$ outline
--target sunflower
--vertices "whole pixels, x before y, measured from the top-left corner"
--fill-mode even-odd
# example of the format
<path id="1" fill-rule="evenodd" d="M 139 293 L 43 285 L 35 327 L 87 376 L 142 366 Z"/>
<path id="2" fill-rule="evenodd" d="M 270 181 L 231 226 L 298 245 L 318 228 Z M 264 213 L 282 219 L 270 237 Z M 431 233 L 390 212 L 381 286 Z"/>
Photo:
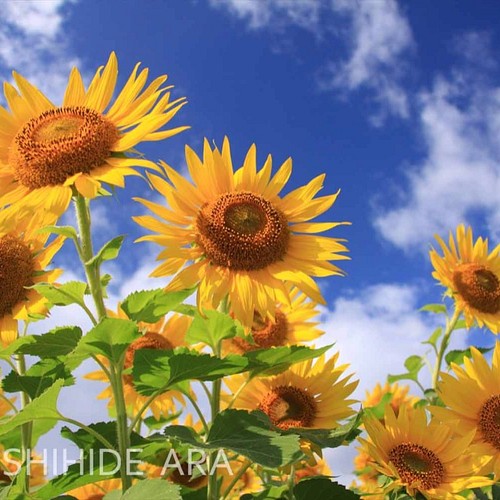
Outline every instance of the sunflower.
<path id="1" fill-rule="evenodd" d="M 365 408 L 376 407 L 390 394 L 390 399 L 388 402 L 396 414 L 397 415 L 401 406 L 404 405 L 411 407 L 420 400 L 419 398 L 414 396 L 407 396 L 410 388 L 406 385 L 399 387 L 398 383 L 390 384 L 387 381 L 383 388 L 380 383 L 376 385 L 372 392 L 366 391 L 366 396 L 362 406 Z"/>
<path id="2" fill-rule="evenodd" d="M 306 296 L 297 289 L 290 289 L 291 304 L 280 304 L 275 311 L 274 321 L 268 317 L 263 318 L 256 312 L 252 326 L 247 333 L 253 338 L 253 344 L 240 337 L 236 337 L 223 343 L 224 351 L 240 354 L 256 349 L 299 344 L 313 340 L 325 333 L 316 327 L 319 323 L 311 320 L 319 313 L 314 302 L 307 300 Z"/>
<path id="3" fill-rule="evenodd" d="M 0 295 L 0 348 L 12 343 L 17 337 L 19 320 L 25 321 L 29 320 L 31 316 L 48 314 L 48 301 L 34 289 L 30 287 L 38 283 L 53 283 L 61 274 L 63 270 L 45 270 L 64 242 L 64 238 L 60 236 L 47 245 L 49 233 L 39 233 L 40 228 L 46 225 L 45 212 L 41 211 L 37 214 L 27 210 L 21 210 L 16 218 L 0 216 L 0 283 L 2 291 Z"/>
<path id="4" fill-rule="evenodd" d="M 296 466 L 295 473 L 295 482 L 297 483 L 305 478 L 317 476 L 331 476 L 333 475 L 331 470 L 327 463 L 324 459 L 320 459 L 313 465 L 306 462 Z"/>
<path id="5" fill-rule="evenodd" d="M 472 432 L 462 437 L 456 436 L 450 428 L 433 420 L 428 423 L 426 410 L 422 408 L 412 410 L 403 405 L 397 417 L 390 406 L 387 406 L 383 423 L 374 417 L 367 417 L 364 423 L 370 440 L 359 439 L 373 460 L 374 466 L 378 471 L 393 480 L 383 488 L 386 493 L 398 488 L 405 488 L 409 495 L 414 496 L 419 492 L 427 499 L 461 499 L 460 492 L 468 488 L 481 487 L 491 484 L 490 479 L 477 475 L 481 465 L 466 453 L 473 436 Z"/>
<path id="6" fill-rule="evenodd" d="M 67 494 L 79 500 L 101 500 L 110 492 L 117 490 L 121 490 L 122 484 L 120 479 L 108 479 L 85 485 L 67 492 Z"/>
<path id="7" fill-rule="evenodd" d="M 162 220 L 148 215 L 135 217 L 137 223 L 156 234 L 143 236 L 137 241 L 150 240 L 164 247 L 158 258 L 166 260 L 152 273 L 152 277 L 176 274 L 167 288 L 168 292 L 198 286 L 198 303 L 215 308 L 228 295 L 229 310 L 246 326 L 251 328 L 256 311 L 262 318 L 274 318 L 276 303 L 290 303 L 290 294 L 283 281 L 290 282 L 318 303 L 324 303 L 320 290 L 311 276 L 322 277 L 343 273 L 329 261 L 348 258 L 340 253 L 348 250 L 339 239 L 310 234 L 325 231 L 343 223 L 314 223 L 309 221 L 327 210 L 333 205 L 338 194 L 317 198 L 313 198 L 322 187 L 325 175 L 320 175 L 307 184 L 283 196 L 279 196 L 291 173 L 292 159 L 287 159 L 271 179 L 271 156 L 257 172 L 255 144 L 249 149 L 242 167 L 234 173 L 231 157 L 229 141 L 225 138 L 221 152 L 216 147 L 212 150 L 205 139 L 203 161 L 190 148 L 186 146 L 186 160 L 194 185 L 166 164 L 161 164 L 166 178 L 155 175 L 148 175 L 152 185 L 165 198 L 166 206 L 143 199 L 136 199 Z"/>
<path id="8" fill-rule="evenodd" d="M 475 433 L 472 450 L 482 456 L 490 458 L 490 467 L 494 471 L 496 479 L 500 480 L 500 342 L 496 342 L 491 367 L 487 362 L 482 354 L 476 348 L 471 347 L 472 359 L 464 358 L 464 368 L 452 363 L 452 368 L 456 378 L 446 373 L 441 373 L 442 379 L 438 387 L 439 393 L 447 408 L 433 408 L 432 411 L 435 416 L 454 427 L 459 434 L 466 435 L 471 432 Z"/>
<path id="9" fill-rule="evenodd" d="M 267 414 L 273 424 L 282 429 L 287 429 L 295 427 L 332 429 L 339 425 L 339 421 L 356 413 L 350 406 L 355 400 L 347 399 L 357 386 L 358 381 L 352 382 L 348 381 L 352 375 L 348 375 L 341 379 L 348 365 L 337 366 L 338 353 L 326 361 L 324 356 L 292 365 L 288 370 L 276 376 L 271 377 L 253 378 L 241 391 L 241 387 L 245 382 L 245 376 L 235 375 L 224 380 L 235 397 L 233 407 L 251 410 L 260 410 Z M 225 401 L 233 399 L 225 395 Z"/>
<path id="10" fill-rule="evenodd" d="M 0 389 L 0 420 L 8 415 L 15 407 L 15 405 L 16 397 L 8 398 L 10 397 L 5 396 L 5 394 L 1 388 Z"/>
<path id="11" fill-rule="evenodd" d="M 124 370 L 132 369 L 135 353 L 139 349 L 148 349 L 167 350 L 186 345 L 184 338 L 192 318 L 176 314 L 167 319 L 163 319 L 153 324 L 139 323 L 139 328 L 143 331 L 143 335 L 131 343 L 125 354 Z M 184 406 L 185 402 L 184 397 L 179 391 L 172 390 L 158 396 L 152 401 L 149 407 L 153 415 L 157 420 L 162 416 L 175 412 L 175 399 Z M 124 373 L 123 380 L 124 397 L 130 416 L 137 414 L 149 398 L 141 395 L 134 388 L 132 374 Z M 99 370 L 85 375 L 87 379 L 105 382 L 110 382 L 103 370 Z M 108 408 L 114 408 L 113 393 L 111 387 L 107 387 L 97 398 L 102 399 L 109 399 Z M 116 313 L 109 311 L 110 316 L 128 319 L 119 305 Z M 102 358 L 103 363 L 107 361 Z"/>
<path id="12" fill-rule="evenodd" d="M 471 228 L 459 225 L 456 232 L 456 244 L 451 232 L 449 238 L 449 249 L 439 236 L 435 236 L 443 252 L 443 257 L 433 248 L 430 253 L 430 258 L 434 268 L 433 277 L 448 289 L 447 293 L 451 295 L 455 301 L 456 308 L 464 313 L 466 324 L 469 329 L 475 320 L 480 327 L 484 325 L 494 333 L 498 333 L 500 326 L 500 245 L 488 253 L 488 240 L 480 237 L 474 242 Z"/>
<path id="13" fill-rule="evenodd" d="M 23 465 L 23 461 L 18 457 L 11 454 L 9 450 L 4 450 L 2 446 L 0 446 L 0 487 L 10 484 Z M 32 462 L 29 465 L 29 483 L 30 487 L 36 487 L 46 483 L 45 468 L 42 458 L 39 454 L 32 452 L 31 457 Z"/>
<path id="14" fill-rule="evenodd" d="M 183 131 L 188 127 L 160 130 L 186 102 L 184 97 L 170 102 L 169 87 L 162 87 L 168 76 L 160 76 L 144 88 L 148 74 L 148 69 L 139 70 L 139 63 L 135 67 L 127 82 L 112 104 L 111 100 L 116 86 L 118 71 L 116 55 L 112 52 L 106 66 L 98 69 L 86 91 L 77 67 L 71 71 L 62 106 L 56 106 L 35 87 L 15 71 L 13 75 L 18 89 L 8 83 L 4 83 L 4 92 L 9 110 L 0 106 L 0 207 L 22 201 L 43 205 L 59 215 L 65 211 L 70 201 L 73 187 L 86 198 L 94 198 L 103 183 L 123 187 L 125 176 L 138 174 L 131 167 L 156 167 L 153 163 L 141 158 L 125 155 L 140 142 L 161 140 Z"/>
<path id="15" fill-rule="evenodd" d="M 251 467 L 248 467 L 242 474 L 238 481 L 232 488 L 228 494 L 227 498 L 231 500 L 239 499 L 244 495 L 255 493 L 263 489 L 263 484 L 260 478 Z M 234 476 L 239 474 L 242 467 L 246 467 L 247 462 L 240 460 L 232 460 L 229 462 L 230 474 L 228 468 L 221 467 L 220 472 L 222 479 L 221 488 L 221 492 L 226 492 L 234 478 Z"/>

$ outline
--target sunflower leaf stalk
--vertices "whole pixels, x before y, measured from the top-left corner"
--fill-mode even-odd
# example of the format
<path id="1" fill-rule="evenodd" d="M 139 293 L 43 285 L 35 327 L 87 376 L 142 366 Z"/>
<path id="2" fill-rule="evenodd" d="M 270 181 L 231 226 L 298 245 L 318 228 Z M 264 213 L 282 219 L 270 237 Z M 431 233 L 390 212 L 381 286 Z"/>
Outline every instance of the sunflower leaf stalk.
<path id="1" fill-rule="evenodd" d="M 21 426 L 21 447 L 23 460 L 27 460 L 31 450 L 32 432 L 32 422 L 27 422 Z M 24 354 L 19 354 L 16 358 L 16 364 L 18 375 L 23 376 L 26 372 L 26 364 Z M 21 400 L 21 410 L 25 408 L 30 402 L 29 395 L 24 391 L 20 392 Z M 24 492 L 29 493 L 30 487 L 28 474 L 26 474 L 23 486 Z"/>

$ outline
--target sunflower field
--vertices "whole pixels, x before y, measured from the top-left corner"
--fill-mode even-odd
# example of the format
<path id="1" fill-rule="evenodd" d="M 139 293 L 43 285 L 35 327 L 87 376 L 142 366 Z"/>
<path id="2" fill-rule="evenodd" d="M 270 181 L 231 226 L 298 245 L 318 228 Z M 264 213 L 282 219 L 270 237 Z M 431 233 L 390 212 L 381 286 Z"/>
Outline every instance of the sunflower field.
<path id="1" fill-rule="evenodd" d="M 500 499 L 500 344 L 486 348 L 450 349 L 450 338 L 458 331 L 478 325 L 497 335 L 500 328 L 500 247 L 490 248 L 487 240 L 473 235 L 472 228 L 462 224 L 437 238 L 429 254 L 436 283 L 436 302 L 422 307 L 422 314 L 433 314 L 441 325 L 428 335 L 428 356 L 413 355 L 401 361 L 401 373 L 375 383 L 363 402 L 353 398 L 359 380 L 333 345 L 316 347 L 323 333 L 318 319 L 324 299 L 317 282 L 327 277 L 343 277 L 341 261 L 349 258 L 344 228 L 350 222 L 334 220 L 338 193 L 323 193 L 324 174 L 300 186 L 294 185 L 291 158 L 275 166 L 270 154 L 262 165 L 252 144 L 243 159 L 233 157 L 229 137 L 217 143 L 205 138 L 201 151 L 185 146 L 186 169 L 146 158 L 138 151 L 145 141 L 165 141 L 190 127 L 181 124 L 185 97 L 174 99 L 165 75 L 152 78 L 138 63 L 122 87 L 117 89 L 118 61 L 113 52 L 86 87 L 77 67 L 71 71 L 59 106 L 17 72 L 4 87 L 6 107 L 0 107 L 0 352 L 3 369 L 0 394 L 0 499 L 145 500 L 360 499 Z M 110 306 L 106 287 L 114 277 L 101 271 L 104 263 L 119 262 L 124 235 L 112 234 L 100 249 L 94 243 L 92 210 L 96 197 L 111 200 L 131 175 L 142 178 L 151 195 L 133 197 L 138 211 L 132 220 L 145 231 L 136 242 L 137 253 L 153 248 L 159 262 L 151 276 L 169 278 L 167 287 L 137 289 Z M 110 415 L 107 421 L 82 422 L 65 414 L 58 405 L 67 389 L 81 377 L 100 385 Z M 55 428 L 80 456 L 57 474 L 45 473 L 46 454 L 36 447 L 40 438 Z M 29 329 L 56 308 L 78 305 L 93 326 L 65 323 L 40 335 Z M 354 481 L 346 487 L 336 473 L 334 462 L 325 460 L 324 450 L 355 445 Z M 59 282 L 65 270 L 52 264 L 63 245 L 72 247 L 87 280 Z M 95 400 L 81 392 L 78 402 L 91 408 Z M 92 363 L 93 371 L 81 374 L 81 365 Z M 329 222 L 315 220 L 325 215 Z"/>

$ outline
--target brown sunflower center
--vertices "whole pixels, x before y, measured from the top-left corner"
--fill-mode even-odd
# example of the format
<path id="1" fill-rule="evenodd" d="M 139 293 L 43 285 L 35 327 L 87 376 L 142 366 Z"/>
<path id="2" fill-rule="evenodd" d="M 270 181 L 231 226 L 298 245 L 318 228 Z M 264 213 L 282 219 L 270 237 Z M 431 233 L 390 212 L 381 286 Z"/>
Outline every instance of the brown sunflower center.
<path id="1" fill-rule="evenodd" d="M 183 474 L 175 467 L 173 471 L 169 478 L 173 483 L 189 487 L 189 488 L 196 489 L 203 487 L 207 482 L 207 476 L 202 474 L 198 476 L 194 477 L 193 470 L 196 470 L 192 465 L 191 468 L 187 462 L 183 462 L 179 465 L 182 470 Z"/>
<path id="2" fill-rule="evenodd" d="M 7 475 L 6 471 L 0 468 L 0 484 L 3 483 L 10 483 L 11 481 L 11 477 Z"/>
<path id="3" fill-rule="evenodd" d="M 204 251 L 207 258 L 211 263 L 234 270 L 247 271 L 263 269 L 273 263 L 282 259 L 287 251 L 289 239 L 289 230 L 286 218 L 274 205 L 260 196 L 249 192 L 223 193 L 213 202 L 205 204 L 200 211 L 197 218 L 197 225 L 198 231 L 197 242 Z"/>
<path id="4" fill-rule="evenodd" d="M 9 159 L 10 164 L 14 167 L 16 179 L 23 185 L 33 189 L 53 185 L 61 185 L 71 176 L 80 172 L 89 174 L 94 168 L 101 166 L 110 155 L 110 149 L 120 136 L 116 127 L 99 113 L 91 109 L 79 106 L 57 108 L 46 111 L 37 117 L 28 121 L 15 137 L 12 146 Z"/>
<path id="5" fill-rule="evenodd" d="M 251 334 L 255 344 L 251 344 L 242 338 L 238 337 L 233 338 L 233 342 L 240 351 L 246 352 L 262 348 L 267 348 L 284 345 L 287 338 L 288 328 L 288 322 L 286 316 L 280 311 L 276 311 L 274 322 L 267 318 L 264 321 L 258 313 L 255 314 Z"/>
<path id="6" fill-rule="evenodd" d="M 457 290 L 466 302 L 469 305 L 481 312 L 491 314 L 497 314 L 500 310 L 500 282 L 497 276 L 489 269 L 483 265 L 475 264 L 462 264 L 457 268 L 453 274 L 453 282 Z"/>
<path id="7" fill-rule="evenodd" d="M 423 489 L 427 490 L 438 487 L 443 481 L 445 476 L 445 470 L 443 464 L 434 452 L 423 446 L 412 443 L 403 443 L 394 447 L 389 453 L 389 458 L 396 468 L 403 483 L 410 484 L 419 483 Z"/>
<path id="8" fill-rule="evenodd" d="M 140 349 L 163 350 L 169 350 L 174 348 L 170 341 L 158 333 L 148 331 L 147 333 L 132 342 L 129 346 L 125 354 L 124 365 L 124 369 L 128 369 L 132 367 L 134 362 L 135 352 Z M 124 382 L 132 384 L 133 378 L 132 374 L 125 374 L 123 377 Z"/>
<path id="9" fill-rule="evenodd" d="M 279 386 L 274 388 L 264 396 L 258 408 L 262 411 L 267 414 L 273 424 L 282 429 L 286 429 L 294 427 L 312 427 L 317 413 L 317 404 L 313 396 L 302 389 L 292 386 Z"/>
<path id="10" fill-rule="evenodd" d="M 33 279 L 34 265 L 32 253 L 29 247 L 22 241 L 16 237 L 8 235 L 0 238 L 0 285 L 1 289 L 0 298 L 0 319 L 12 312 L 13 307 L 26 298 L 26 291 L 25 287 L 33 285 Z"/>
<path id="11" fill-rule="evenodd" d="M 495 447 L 496 449 L 500 451 L 500 395 L 496 395 L 489 398 L 483 405 L 479 414 L 479 422 L 478 426 L 484 440 Z"/>

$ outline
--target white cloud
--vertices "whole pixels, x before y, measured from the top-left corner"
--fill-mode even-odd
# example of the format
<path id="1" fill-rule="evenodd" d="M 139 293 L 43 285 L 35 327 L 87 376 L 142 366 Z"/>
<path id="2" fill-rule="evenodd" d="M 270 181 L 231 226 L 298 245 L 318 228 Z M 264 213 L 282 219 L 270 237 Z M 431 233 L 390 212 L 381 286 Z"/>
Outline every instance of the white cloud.
<path id="1" fill-rule="evenodd" d="M 14 69 L 23 75 L 40 88 L 51 98 L 57 102 L 61 101 L 66 85 L 69 72 L 74 65 L 79 66 L 79 60 L 71 51 L 64 25 L 66 20 L 68 9 L 75 0 L 24 0 L 2 2 L 2 22 L 0 26 L 0 69 L 7 71 Z"/>
<path id="2" fill-rule="evenodd" d="M 500 200 L 498 196 L 500 184 L 500 148 L 498 144 L 500 129 L 500 87 L 485 84 L 466 71 L 456 72 L 447 79 L 441 77 L 437 78 L 431 90 L 421 94 L 419 102 L 419 123 L 425 147 L 424 159 L 408 169 L 407 178 L 408 186 L 400 197 L 399 203 L 393 199 L 388 200 L 383 211 L 376 216 L 374 223 L 384 238 L 403 249 L 408 250 L 432 242 L 434 233 L 445 235 L 459 223 L 466 221 L 473 215 L 481 215 L 493 231 L 500 219 Z"/>
<path id="3" fill-rule="evenodd" d="M 364 400 L 366 390 L 372 390 L 377 383 L 384 383 L 388 374 L 399 374 L 405 371 L 403 364 L 405 359 L 412 354 L 424 355 L 428 349 L 420 343 L 428 338 L 436 326 L 436 318 L 426 313 L 417 312 L 421 305 L 418 288 L 409 285 L 393 283 L 383 283 L 370 286 L 355 295 L 337 298 L 330 310 L 325 313 L 321 326 L 327 333 L 322 339 L 323 344 L 335 343 L 334 349 L 340 351 L 340 362 L 350 364 L 350 370 L 360 382 L 355 394 L 356 399 Z M 352 474 L 356 443 L 347 446 L 325 451 L 326 456 L 334 474 L 341 476 L 337 479 L 343 484 L 349 485 L 354 478 Z M 465 336 L 456 335 L 452 340 L 452 348 L 465 348 Z M 421 380 L 425 385 L 430 386 L 430 376 L 424 367 Z M 414 385 L 411 390 L 417 395 L 421 395 Z"/>

